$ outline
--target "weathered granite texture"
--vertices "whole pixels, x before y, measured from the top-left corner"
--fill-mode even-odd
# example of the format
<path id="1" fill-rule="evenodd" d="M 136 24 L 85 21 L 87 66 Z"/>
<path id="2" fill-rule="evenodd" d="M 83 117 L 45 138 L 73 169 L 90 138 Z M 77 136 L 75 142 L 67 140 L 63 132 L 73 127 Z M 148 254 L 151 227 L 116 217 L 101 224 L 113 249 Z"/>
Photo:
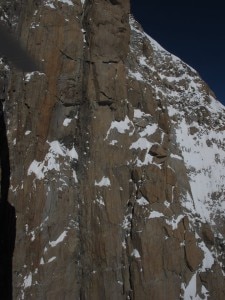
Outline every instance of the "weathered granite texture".
<path id="1" fill-rule="evenodd" d="M 130 15 L 129 0 L 88 0 L 34 1 L 15 1 L 14 5 L 4 0 L 5 20 L 39 64 L 37 72 L 23 73 L 10 64 L 6 69 L 6 61 L 1 63 L 4 73 L 5 118 L 7 123 L 11 168 L 11 182 L 9 200 L 15 207 L 17 216 L 16 237 L 13 266 L 13 299 L 66 299 L 133 299 L 137 300 L 212 299 L 221 299 L 225 298 L 224 261 L 224 193 L 225 163 L 223 129 L 225 121 L 225 110 L 196 72 L 177 58 L 167 52 L 145 34 L 140 26 Z"/>

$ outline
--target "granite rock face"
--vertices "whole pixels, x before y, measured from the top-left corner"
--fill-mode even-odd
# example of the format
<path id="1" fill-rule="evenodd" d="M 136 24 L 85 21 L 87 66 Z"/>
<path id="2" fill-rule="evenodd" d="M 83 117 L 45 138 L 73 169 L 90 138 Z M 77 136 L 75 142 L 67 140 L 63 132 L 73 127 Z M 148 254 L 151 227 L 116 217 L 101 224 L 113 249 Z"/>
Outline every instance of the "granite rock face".
<path id="1" fill-rule="evenodd" d="M 13 299 L 170 299 L 223 299 L 225 295 L 225 275 L 224 264 L 225 230 L 224 225 L 225 215 L 224 186 L 225 144 L 223 131 L 225 123 L 225 109 L 216 99 L 212 92 L 193 69 L 161 47 L 143 32 L 142 28 L 130 15 L 129 0 L 105 1 L 54 0 L 36 1 L 15 1 L 15 4 L 3 0 L 2 19 L 20 39 L 39 65 L 37 72 L 25 73 L 17 70 L 5 58 L 1 60 L 1 92 L 7 129 L 11 169 L 11 182 L 8 201 L 16 208 L 16 239 L 13 262 Z"/>

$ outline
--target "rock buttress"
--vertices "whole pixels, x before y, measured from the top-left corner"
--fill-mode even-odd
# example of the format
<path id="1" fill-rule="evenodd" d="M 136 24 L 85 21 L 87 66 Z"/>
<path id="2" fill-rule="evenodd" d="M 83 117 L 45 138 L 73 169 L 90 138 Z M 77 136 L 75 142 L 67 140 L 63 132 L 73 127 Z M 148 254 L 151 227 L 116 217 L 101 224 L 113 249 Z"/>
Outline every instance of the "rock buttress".
<path id="1" fill-rule="evenodd" d="M 17 216 L 17 234 L 14 258 L 14 297 L 21 299 L 175 299 L 198 295 L 204 299 L 208 294 L 214 299 L 222 299 L 224 291 L 223 262 L 222 250 L 224 246 L 223 232 L 219 225 L 222 219 L 215 220 L 216 227 L 203 221 L 189 209 L 195 197 L 190 176 L 194 170 L 188 166 L 185 159 L 186 152 L 178 138 L 182 136 L 178 129 L 185 131 L 194 120 L 203 126 L 208 126 L 210 118 L 206 110 L 188 107 L 193 114 L 185 112 L 185 104 L 193 103 L 197 94 L 208 100 L 212 96 L 197 75 L 173 57 L 165 53 L 146 36 L 135 21 L 129 18 L 129 1 L 49 1 L 27 1 L 19 6 L 19 20 L 13 22 L 14 30 L 34 58 L 40 62 L 40 71 L 22 74 L 11 67 L 7 91 L 8 97 L 6 107 L 11 163 L 11 174 L 10 201 L 15 205 Z M 181 123 L 183 115 L 187 121 L 185 129 Z M 193 80 L 197 82 L 198 91 L 192 86 Z M 177 81 L 171 82 L 171 72 Z M 219 195 L 214 192 L 213 197 L 218 200 Z M 178 110 L 174 115 L 171 106 Z M 194 135 L 199 129 L 189 131 Z M 216 142 L 212 138 L 207 144 Z"/>

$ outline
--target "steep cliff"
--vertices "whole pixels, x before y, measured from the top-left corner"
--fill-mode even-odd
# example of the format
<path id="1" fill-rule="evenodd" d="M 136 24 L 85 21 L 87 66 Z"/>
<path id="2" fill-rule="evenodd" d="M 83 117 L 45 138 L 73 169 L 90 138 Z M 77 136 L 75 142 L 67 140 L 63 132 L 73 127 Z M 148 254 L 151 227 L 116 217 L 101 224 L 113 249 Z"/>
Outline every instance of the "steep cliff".
<path id="1" fill-rule="evenodd" d="M 223 131 L 225 127 L 225 109 L 195 71 L 179 59 L 167 52 L 142 31 L 141 26 L 131 17 L 129 0 L 60 0 L 52 0 L 3 2 L 2 18 L 22 41 L 31 55 L 39 62 L 38 72 L 24 73 L 17 70 L 7 60 L 1 61 L 1 83 L 9 148 L 11 171 L 11 180 L 8 200 L 16 208 L 16 239 L 13 262 L 13 299 L 170 299 L 223 299 L 225 295 L 225 277 L 224 264 L 225 232 L 224 223 L 225 215 L 224 186 L 225 144 Z"/>

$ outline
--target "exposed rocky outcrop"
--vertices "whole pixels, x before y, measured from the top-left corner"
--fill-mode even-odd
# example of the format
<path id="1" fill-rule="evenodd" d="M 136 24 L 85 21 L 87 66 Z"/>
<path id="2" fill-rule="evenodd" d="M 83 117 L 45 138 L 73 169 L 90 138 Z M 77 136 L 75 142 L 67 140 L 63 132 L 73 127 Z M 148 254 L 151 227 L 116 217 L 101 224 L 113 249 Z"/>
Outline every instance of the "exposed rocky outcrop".
<path id="1" fill-rule="evenodd" d="M 16 7 L 4 0 L 4 20 L 21 40 L 35 60 L 40 62 L 36 72 L 24 73 L 16 70 L 12 64 L 1 61 L 2 70 L 1 87 L 4 77 L 5 116 L 7 123 L 11 170 L 11 183 L 8 201 L 15 206 L 17 218 L 17 231 L 13 267 L 13 299 L 20 299 L 223 299 L 225 294 L 224 265 L 224 168 L 225 160 L 223 131 L 225 120 L 225 109 L 195 71 L 180 60 L 166 51 L 144 33 L 141 27 L 130 15 L 129 0 L 105 1 L 54 0 L 36 1 L 15 1 Z"/>

